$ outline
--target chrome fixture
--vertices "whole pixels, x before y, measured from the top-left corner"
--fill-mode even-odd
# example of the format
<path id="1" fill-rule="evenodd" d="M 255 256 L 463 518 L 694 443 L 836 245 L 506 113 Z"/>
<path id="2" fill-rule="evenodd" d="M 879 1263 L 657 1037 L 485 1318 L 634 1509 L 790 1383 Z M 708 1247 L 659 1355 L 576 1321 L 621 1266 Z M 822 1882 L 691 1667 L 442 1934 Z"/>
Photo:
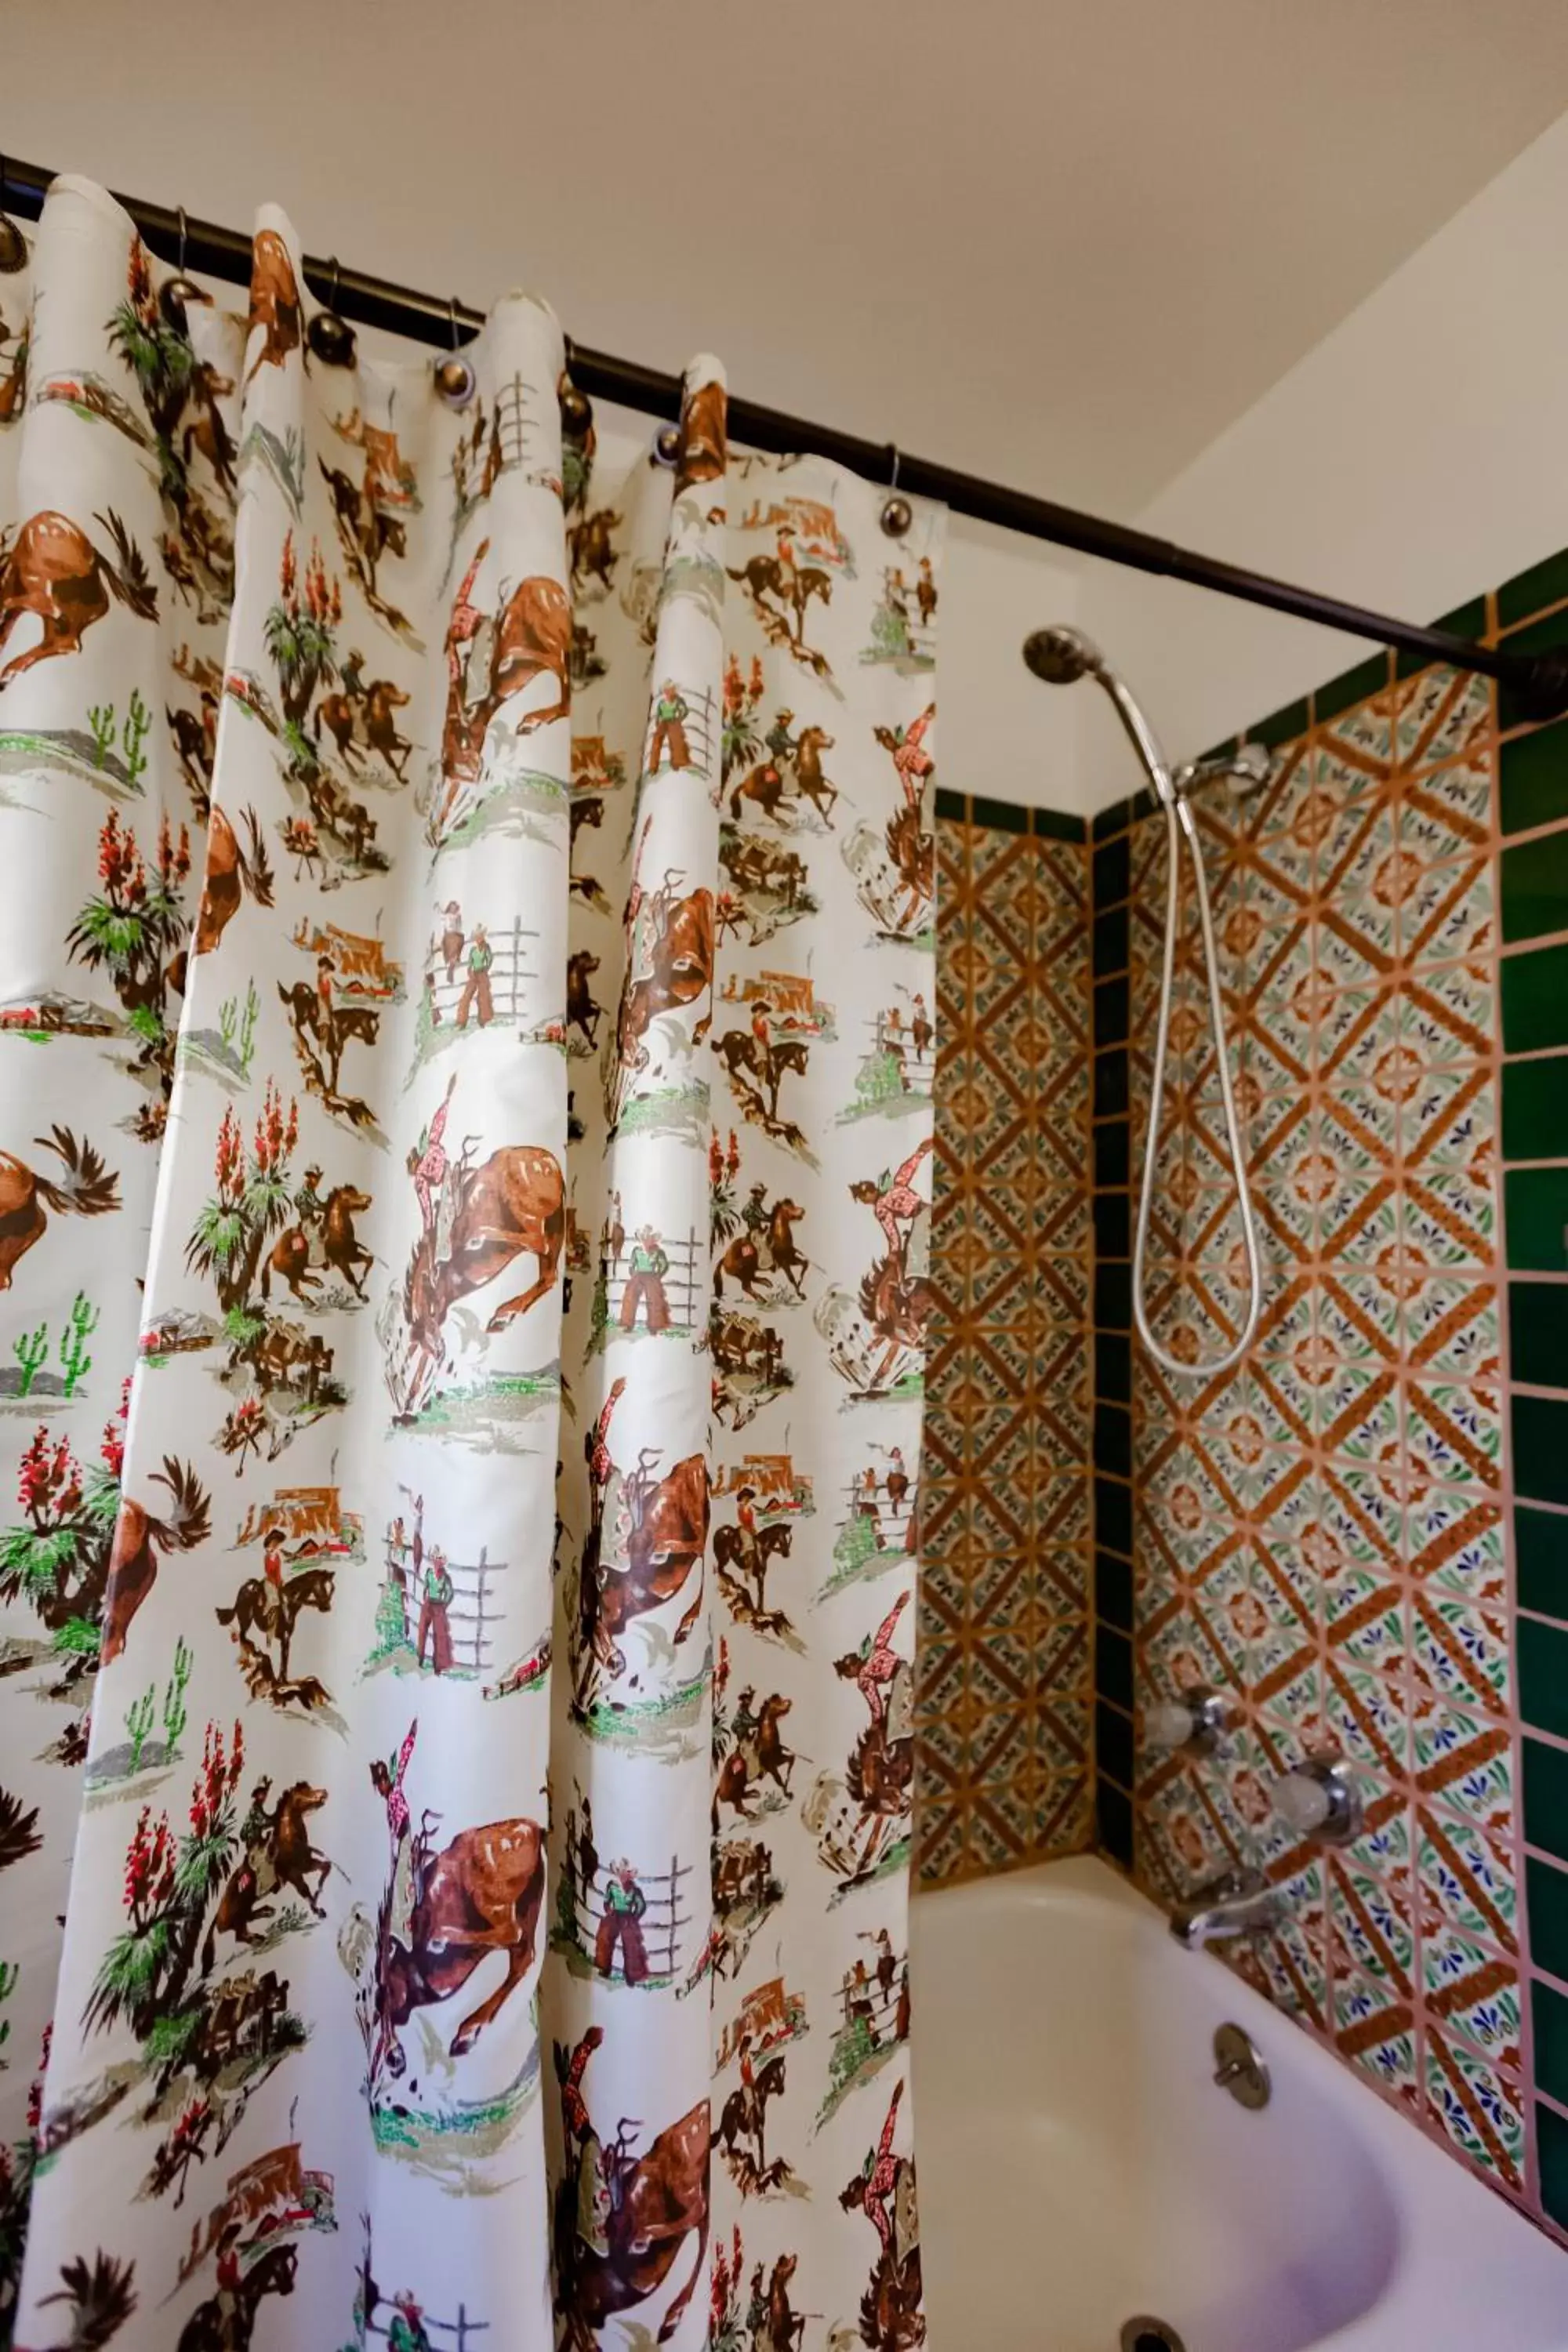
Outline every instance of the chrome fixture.
<path id="1" fill-rule="evenodd" d="M 1192 1899 L 1173 1908 L 1169 1922 L 1171 1934 L 1187 1948 L 1199 1948 L 1212 1942 L 1228 1940 L 1244 1935 L 1261 1937 L 1283 1924 L 1288 1907 L 1282 1893 L 1254 1868 L 1226 1870 L 1197 1890 Z"/>
<path id="2" fill-rule="evenodd" d="M 1226 2021 L 1216 2028 L 1212 2043 L 1217 2068 L 1213 2078 L 1215 2084 L 1226 2090 L 1240 2105 L 1254 2112 L 1267 2107 L 1272 2091 L 1269 2071 L 1248 2034 L 1237 2024 Z"/>
<path id="3" fill-rule="evenodd" d="M 1166 1752 L 1184 1751 L 1203 1755 L 1214 1754 L 1232 1719 L 1233 1708 L 1226 1696 L 1208 1685 L 1196 1684 L 1173 1699 L 1158 1701 L 1144 1709 L 1143 1723 L 1145 1738 L 1151 1748 Z"/>
<path id="4" fill-rule="evenodd" d="M 1142 1344 L 1163 1370 L 1175 1378 L 1208 1377 L 1232 1370 L 1249 1350 L 1262 1307 L 1262 1270 L 1228 1058 L 1215 932 L 1198 833 L 1186 793 L 1192 784 L 1223 772 L 1242 778 L 1248 789 L 1261 780 L 1255 746 L 1217 761 L 1192 763 L 1181 772 L 1184 784 L 1173 777 L 1152 728 L 1132 694 L 1089 639 L 1075 629 L 1059 625 L 1032 633 L 1024 645 L 1025 663 L 1040 678 L 1057 686 L 1091 676 L 1110 698 L 1164 812 L 1168 853 L 1162 982 L 1132 1267 L 1132 1308 Z M 1184 835 L 1192 860 L 1205 962 L 1206 982 L 1225 1121 L 1248 1271 L 1248 1307 L 1240 1335 L 1228 1351 L 1208 1360 L 1184 1364 L 1164 1351 L 1152 1333 L 1145 1305 L 1144 1265 L 1158 1150 L 1180 899 L 1180 845 Z"/>
<path id="5" fill-rule="evenodd" d="M 1363 1832 L 1365 1811 L 1359 1784 L 1342 1757 L 1322 1756 L 1304 1759 L 1276 1782 L 1272 1792 L 1276 1809 L 1298 1833 L 1321 1844 L 1338 1847 L 1352 1844 Z"/>
<path id="6" fill-rule="evenodd" d="M 1246 796 L 1268 782 L 1273 764 L 1266 749 L 1261 745 L 1244 741 L 1234 753 L 1223 753 L 1187 762 L 1173 772 L 1172 781 L 1178 794 L 1184 796 L 1213 781 L 1229 780 L 1238 796 Z"/>

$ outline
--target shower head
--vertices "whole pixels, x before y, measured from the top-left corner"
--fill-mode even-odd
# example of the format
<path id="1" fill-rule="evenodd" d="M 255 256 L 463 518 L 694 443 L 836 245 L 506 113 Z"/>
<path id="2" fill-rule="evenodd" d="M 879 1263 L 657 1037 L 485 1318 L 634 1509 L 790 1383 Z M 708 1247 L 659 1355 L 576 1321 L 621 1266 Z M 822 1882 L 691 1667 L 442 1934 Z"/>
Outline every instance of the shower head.
<path id="1" fill-rule="evenodd" d="M 1025 641 L 1023 652 L 1026 664 L 1037 677 L 1055 685 L 1071 683 L 1087 675 L 1103 678 L 1104 667 L 1103 657 L 1091 640 L 1069 625 L 1057 625 L 1035 631 Z"/>

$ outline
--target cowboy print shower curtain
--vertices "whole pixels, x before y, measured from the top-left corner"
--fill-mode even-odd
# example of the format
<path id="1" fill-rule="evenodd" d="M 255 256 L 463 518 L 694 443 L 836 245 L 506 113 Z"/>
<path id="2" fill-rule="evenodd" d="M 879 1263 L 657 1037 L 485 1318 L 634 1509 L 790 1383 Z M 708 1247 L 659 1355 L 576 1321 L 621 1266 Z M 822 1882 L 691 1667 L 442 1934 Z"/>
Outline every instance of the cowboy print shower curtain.
<path id="1" fill-rule="evenodd" d="M 702 2346 L 758 2352 L 924 2342 L 907 2052 L 910 1717 L 932 1079 L 932 670 L 941 517 L 885 541 L 875 491 L 818 463 L 728 453 L 720 369 L 693 364 L 679 432 L 607 481 L 545 307 L 507 299 L 443 394 L 428 358 L 333 365 L 314 348 L 292 228 L 263 215 L 247 318 L 173 283 L 110 199 L 71 180 L 55 189 L 26 266 L 0 288 L 0 2339 L 43 2347 Z"/>

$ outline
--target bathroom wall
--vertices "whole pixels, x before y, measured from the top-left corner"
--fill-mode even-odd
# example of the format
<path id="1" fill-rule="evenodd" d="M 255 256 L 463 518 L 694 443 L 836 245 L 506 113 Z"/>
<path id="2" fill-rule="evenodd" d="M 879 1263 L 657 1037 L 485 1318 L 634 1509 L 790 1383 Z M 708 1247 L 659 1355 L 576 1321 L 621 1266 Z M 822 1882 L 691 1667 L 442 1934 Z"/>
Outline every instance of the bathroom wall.
<path id="1" fill-rule="evenodd" d="M 1137 1349 L 1128 1381 L 1129 1230 L 1148 1108 L 1164 878 L 1163 827 L 1140 799 L 1094 821 L 1097 1635 L 1101 1844 L 1163 1897 L 1234 1859 L 1260 1864 L 1289 1894 L 1289 1925 L 1231 1963 L 1468 2163 L 1539 2217 L 1568 2231 L 1568 722 L 1532 730 L 1482 681 L 1375 657 L 1248 732 L 1274 750 L 1270 784 L 1246 803 L 1214 786 L 1201 804 L 1268 1286 L 1258 1341 L 1233 1377 L 1167 1381 Z M 1240 1326 L 1246 1284 L 1188 893 L 1148 1280 L 1157 1331 L 1179 1359 L 1216 1353 Z M 1268 1784 L 1302 1754 L 1339 1750 L 1353 1762 L 1368 1798 L 1366 1833 L 1342 1853 L 1297 1843 L 1273 1812 Z M 1136 1709 L 1200 1681 L 1230 1695 L 1237 1726 L 1216 1759 L 1163 1758 L 1133 1748 Z M 1457 629 L 1560 641 L 1568 635 L 1568 559 L 1554 559 L 1452 617 Z"/>
<path id="2" fill-rule="evenodd" d="M 1090 1287 L 1088 848 L 1081 822 L 939 792 L 939 1050 L 931 1273 L 937 1295 L 927 1380 L 918 1673 L 916 1833 L 919 1882 L 925 1886 L 1083 1849 L 1091 1843 Z"/>

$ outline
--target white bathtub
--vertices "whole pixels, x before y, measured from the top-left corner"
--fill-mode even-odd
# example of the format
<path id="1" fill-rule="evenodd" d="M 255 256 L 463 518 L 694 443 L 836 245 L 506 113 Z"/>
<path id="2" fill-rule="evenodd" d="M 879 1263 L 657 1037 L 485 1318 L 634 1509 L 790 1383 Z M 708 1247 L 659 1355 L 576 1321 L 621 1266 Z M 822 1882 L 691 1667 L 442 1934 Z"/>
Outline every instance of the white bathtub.
<path id="1" fill-rule="evenodd" d="M 1190 2352 L 1568 2352 L 1568 2257 L 1210 1957 L 1180 1949 L 1158 1913 L 1103 1864 L 1085 1857 L 921 1896 L 913 1906 L 914 2077 L 921 2231 L 932 2352 L 1117 2352 L 1124 2321 L 1149 2314 L 1175 2326 Z M 1214 2028 L 1228 2019 L 1246 2029 L 1272 2072 L 1272 2100 L 1250 2113 L 1212 2083 Z"/>

